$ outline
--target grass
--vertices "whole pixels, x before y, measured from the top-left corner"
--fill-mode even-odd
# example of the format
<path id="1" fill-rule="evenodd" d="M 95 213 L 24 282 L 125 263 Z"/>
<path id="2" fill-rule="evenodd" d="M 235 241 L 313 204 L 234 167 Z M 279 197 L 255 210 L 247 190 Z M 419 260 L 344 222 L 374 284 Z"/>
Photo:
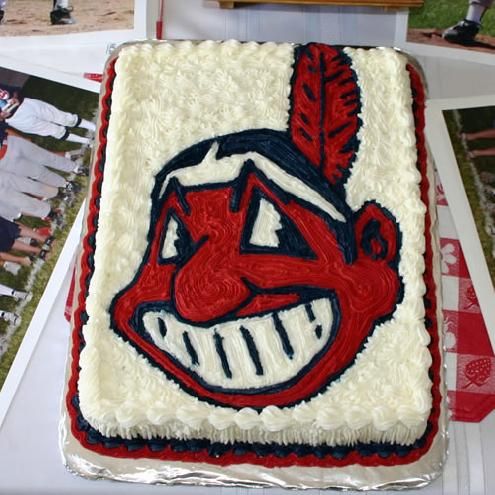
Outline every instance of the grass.
<path id="1" fill-rule="evenodd" d="M 444 29 L 455 24 L 466 16 L 468 4 L 467 0 L 425 0 L 423 7 L 415 9 L 410 9 L 409 18 L 409 28 L 434 29 Z M 482 29 L 479 34 L 495 36 L 495 8 L 490 8 L 486 13 L 482 21 Z"/>
<path id="2" fill-rule="evenodd" d="M 75 181 L 81 188 L 74 201 L 71 205 L 66 207 L 64 215 L 64 224 L 53 233 L 55 239 L 49 256 L 38 273 L 31 289 L 33 297 L 21 313 L 22 320 L 11 339 L 7 350 L 0 360 L 0 389 L 3 384 L 13 361 L 49 279 L 69 232 L 86 194 L 88 178 L 84 176 L 78 176 Z M 92 121 L 99 97 L 93 93 L 35 77 L 30 77 L 23 88 L 24 95 L 33 98 L 44 100 L 63 110 L 78 114 L 82 117 Z M 25 289 L 31 271 L 31 267 L 22 267 L 17 276 L 0 269 L 0 282 L 16 289 Z M 41 146 L 52 151 L 66 151 L 80 148 L 79 144 L 56 140 L 50 137 L 28 136 L 32 141 Z M 0 297 L 0 308 L 9 311 L 14 311 L 17 304 L 11 297 Z M 30 217 L 21 217 L 20 221 L 33 228 L 46 225 L 42 220 Z M 0 320 L 0 334 L 5 332 L 8 324 Z M 51 200 L 52 207 L 57 207 L 60 203 L 59 199 Z M 89 163 L 90 156 L 88 152 L 84 158 L 85 163 Z M 74 133 L 82 133 L 79 129 Z"/>
<path id="3" fill-rule="evenodd" d="M 471 208 L 480 240 L 485 256 L 492 281 L 495 286 L 495 259 L 492 254 L 495 247 L 492 238 L 486 233 L 484 222 L 484 214 L 474 180 L 469 162 L 463 145 L 459 136 L 460 129 L 459 129 L 452 111 L 445 111 L 444 115 L 464 186 Z M 462 124 L 462 131 L 467 132 L 474 132 L 486 128 L 491 127 L 495 118 L 495 107 L 486 107 L 484 108 L 479 108 L 460 110 Z M 474 159 L 474 163 L 478 173 L 484 171 L 495 173 L 495 157 L 482 157 Z M 483 147 L 494 146 L 495 142 L 488 140 L 471 141 L 470 145 L 470 149 L 474 149 Z"/>

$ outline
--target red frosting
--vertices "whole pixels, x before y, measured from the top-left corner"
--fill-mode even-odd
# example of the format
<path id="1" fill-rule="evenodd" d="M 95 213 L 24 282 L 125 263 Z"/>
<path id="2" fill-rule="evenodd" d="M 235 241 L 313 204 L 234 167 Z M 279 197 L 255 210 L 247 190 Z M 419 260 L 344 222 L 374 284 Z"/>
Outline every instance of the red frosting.
<path id="1" fill-rule="evenodd" d="M 437 432 L 441 401 L 440 384 L 440 369 L 441 361 L 436 313 L 436 289 L 432 268 L 432 256 L 431 219 L 428 211 L 426 215 L 426 243 L 424 280 L 427 288 L 425 297 L 428 301 L 426 312 L 427 329 L 431 337 L 430 350 L 432 357 L 431 374 L 433 382 L 432 390 L 433 404 L 429 419 L 429 428 L 422 446 L 405 455 L 393 454 L 384 459 L 377 454 L 365 456 L 353 451 L 340 460 L 330 455 L 320 458 L 315 455 L 298 456 L 294 453 L 282 458 L 272 454 L 261 457 L 252 452 L 240 454 L 231 451 L 218 457 L 210 456 L 207 450 L 176 452 L 169 447 L 157 452 L 153 451 L 147 446 L 130 451 L 124 445 L 109 449 L 103 445 L 89 442 L 85 431 L 78 429 L 77 417 L 80 412 L 72 400 L 77 394 L 77 385 L 79 373 L 79 353 L 84 343 L 81 330 L 85 313 L 85 301 L 92 272 L 90 260 L 94 252 L 91 242 L 95 235 L 99 209 L 98 204 L 104 171 L 106 136 L 110 111 L 110 102 L 115 74 L 114 63 L 107 68 L 105 88 L 101 104 L 101 124 L 99 132 L 99 146 L 97 152 L 87 220 L 87 232 L 84 238 L 79 283 L 80 288 L 74 318 L 72 357 L 72 369 L 66 401 L 67 408 L 71 419 L 71 430 L 73 435 L 87 449 L 109 456 L 127 458 L 149 458 L 189 462 L 203 462 L 221 465 L 244 463 L 263 465 L 268 467 L 305 466 L 338 467 L 356 463 L 365 466 L 390 466 L 414 462 L 428 451 Z M 426 175 L 427 161 L 424 133 L 424 108 L 425 96 L 420 77 L 413 67 L 408 65 L 414 97 L 414 110 L 418 155 L 418 167 L 422 175 L 421 188 L 421 197 L 424 204 L 429 205 L 428 191 L 429 183 Z M 259 304 L 269 304 L 260 300 Z M 373 246 L 373 251 L 379 247 Z"/>
<path id="2" fill-rule="evenodd" d="M 357 87 L 354 74 L 348 61 L 348 57 L 339 49 L 323 44 L 312 43 L 300 48 L 293 78 L 292 104 L 289 128 L 292 140 L 315 167 L 319 168 L 330 183 L 338 182 L 351 165 L 355 155 L 357 143 L 355 139 L 360 123 L 358 115 L 360 108 L 359 91 Z"/>
<path id="3" fill-rule="evenodd" d="M 366 205 L 356 223 L 356 242 L 360 247 L 362 231 L 370 220 L 379 222 L 380 234 L 387 246 L 382 258 L 378 259 L 360 249 L 356 260 L 351 265 L 345 262 L 334 233 L 320 216 L 293 201 L 286 204 L 254 175 L 248 179 L 239 208 L 233 213 L 228 207 L 232 193 L 229 188 L 197 191 L 187 193 L 188 212 L 184 212 L 175 194 L 170 195 L 164 203 L 160 217 L 154 226 L 149 257 L 145 260 L 132 285 L 117 298 L 111 312 L 115 327 L 156 365 L 195 396 L 237 408 L 246 407 L 287 406 L 317 394 L 334 377 L 351 364 L 378 319 L 393 312 L 400 289 L 399 275 L 389 264 L 395 257 L 398 249 L 396 225 L 374 204 Z M 334 295 L 338 305 L 334 316 L 339 322 L 333 342 L 309 370 L 286 386 L 244 394 L 221 390 L 203 385 L 194 375 L 137 332 L 133 325 L 133 315 L 138 305 L 162 301 L 172 304 L 183 319 L 196 323 L 209 322 L 242 308 L 243 316 L 258 316 L 258 306 L 271 310 L 284 309 L 289 295 L 298 302 L 307 286 Z M 239 248 L 253 191 L 259 191 L 298 227 L 314 254 L 314 259 L 268 253 L 243 254 Z M 200 247 L 184 265 L 159 262 L 163 228 L 169 211 L 174 211 L 194 240 L 204 239 Z M 292 292 L 286 295 L 282 291 L 290 287 Z M 257 295 L 262 289 L 268 293 Z M 249 287 L 256 286 L 256 293 Z"/>

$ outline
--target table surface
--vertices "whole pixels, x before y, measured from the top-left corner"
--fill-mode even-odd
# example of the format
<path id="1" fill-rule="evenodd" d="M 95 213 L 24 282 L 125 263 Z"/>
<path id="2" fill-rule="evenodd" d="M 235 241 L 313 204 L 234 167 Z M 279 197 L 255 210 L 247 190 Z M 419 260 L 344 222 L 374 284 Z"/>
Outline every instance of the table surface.
<path id="1" fill-rule="evenodd" d="M 42 331 L 0 430 L 0 494 L 11 495 L 29 493 L 38 494 L 115 494 L 156 493 L 161 490 L 171 494 L 206 494 L 219 493 L 255 495 L 263 490 L 241 488 L 163 487 L 126 484 L 103 481 L 91 481 L 76 477 L 66 471 L 62 463 L 58 443 L 58 424 L 70 327 L 63 317 L 66 295 L 69 287 L 70 273 L 69 268 L 45 326 L 32 331 Z M 220 11 L 213 9 L 214 2 L 199 0 L 188 0 L 189 9 L 183 9 L 183 0 L 167 0 L 166 34 L 169 38 L 287 40 L 301 42 L 313 40 L 342 44 L 394 45 L 396 14 L 365 9 L 309 7 L 296 9 L 267 7 L 253 7 L 248 10 Z M 407 492 L 426 494 L 495 494 L 495 470 L 490 468 L 495 458 L 495 414 L 491 413 L 481 424 L 453 423 L 449 427 L 450 439 L 449 456 L 443 476 L 424 489 Z M 489 94 L 495 92 L 495 68 L 456 60 L 420 57 L 428 82 L 431 97 L 440 98 L 472 95 L 474 87 L 477 94 Z M 77 68 L 77 72 L 101 72 L 101 62 L 104 58 L 104 45 L 83 47 L 69 46 L 65 54 L 55 58 L 59 69 L 75 74 L 73 55 L 78 50 L 83 66 Z M 36 51 L 20 49 L 15 55 L 23 54 L 25 59 L 53 68 L 54 58 L 54 46 Z M 270 489 L 269 494 L 289 493 L 280 489 Z M 320 492 L 315 490 L 306 492 L 310 494 Z"/>
<path id="2" fill-rule="evenodd" d="M 32 355 L 0 431 L 0 493 L 7 495 L 31 493 L 39 495 L 78 494 L 137 494 L 156 493 L 160 490 L 165 490 L 170 494 L 206 494 L 219 493 L 255 495 L 262 490 L 239 488 L 167 487 L 135 485 L 111 482 L 105 480 L 95 481 L 86 480 L 75 476 L 66 471 L 62 463 L 58 442 L 58 425 L 69 335 L 69 326 L 63 315 L 70 279 L 68 271 L 51 312 Z M 491 494 L 495 492 L 495 470 L 490 469 L 490 460 L 495 459 L 495 415 L 491 414 L 481 423 L 451 423 L 449 456 L 443 476 L 426 488 L 407 492 L 413 494 Z M 274 495 L 288 492 L 281 489 L 272 489 L 267 493 Z M 308 495 L 319 491 L 311 490 Z"/>

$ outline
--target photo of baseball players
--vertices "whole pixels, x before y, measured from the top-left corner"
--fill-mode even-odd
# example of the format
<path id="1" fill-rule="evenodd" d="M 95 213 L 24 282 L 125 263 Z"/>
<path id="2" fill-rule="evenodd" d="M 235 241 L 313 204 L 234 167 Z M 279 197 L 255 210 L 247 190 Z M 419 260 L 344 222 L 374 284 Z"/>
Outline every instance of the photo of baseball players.
<path id="1" fill-rule="evenodd" d="M 423 7 L 410 10 L 408 20 L 407 41 L 439 47 L 467 50 L 467 54 L 471 52 L 476 52 L 493 54 L 495 63 L 495 10 L 493 0 L 425 0 Z"/>
<path id="2" fill-rule="evenodd" d="M 444 115 L 459 170 L 484 253 L 489 272 L 495 286 L 495 106 L 488 106 L 444 111 Z"/>
<path id="3" fill-rule="evenodd" d="M 83 200 L 88 181 L 89 161 L 95 130 L 94 118 L 99 98 L 96 94 L 53 81 L 32 76 L 0 67 L 0 386 L 30 320 L 31 315 L 39 300 Z"/>
<path id="4" fill-rule="evenodd" d="M 103 2 L 96 0 L 0 0 L 0 36 L 17 36 L 65 34 L 113 30 L 125 30 L 133 28 L 134 20 L 134 0 L 108 0 Z"/>
<path id="5" fill-rule="evenodd" d="M 72 7 L 68 0 L 53 0 L 52 10 L 49 13 L 50 24 L 55 25 L 67 25 L 74 24 L 75 20 L 72 16 Z M 0 0 L 0 23 L 5 21 L 5 12 L 8 4 L 8 0 Z"/>

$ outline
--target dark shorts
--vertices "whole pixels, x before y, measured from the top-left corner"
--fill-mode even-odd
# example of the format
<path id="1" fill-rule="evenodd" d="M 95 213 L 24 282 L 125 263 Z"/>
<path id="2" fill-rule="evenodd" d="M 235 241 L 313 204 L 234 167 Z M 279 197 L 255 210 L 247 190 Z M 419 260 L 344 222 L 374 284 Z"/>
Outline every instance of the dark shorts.
<path id="1" fill-rule="evenodd" d="M 0 252 L 5 252 L 9 251 L 12 247 L 15 241 L 20 235 L 20 227 L 16 224 L 1 217 L 0 218 Z"/>

